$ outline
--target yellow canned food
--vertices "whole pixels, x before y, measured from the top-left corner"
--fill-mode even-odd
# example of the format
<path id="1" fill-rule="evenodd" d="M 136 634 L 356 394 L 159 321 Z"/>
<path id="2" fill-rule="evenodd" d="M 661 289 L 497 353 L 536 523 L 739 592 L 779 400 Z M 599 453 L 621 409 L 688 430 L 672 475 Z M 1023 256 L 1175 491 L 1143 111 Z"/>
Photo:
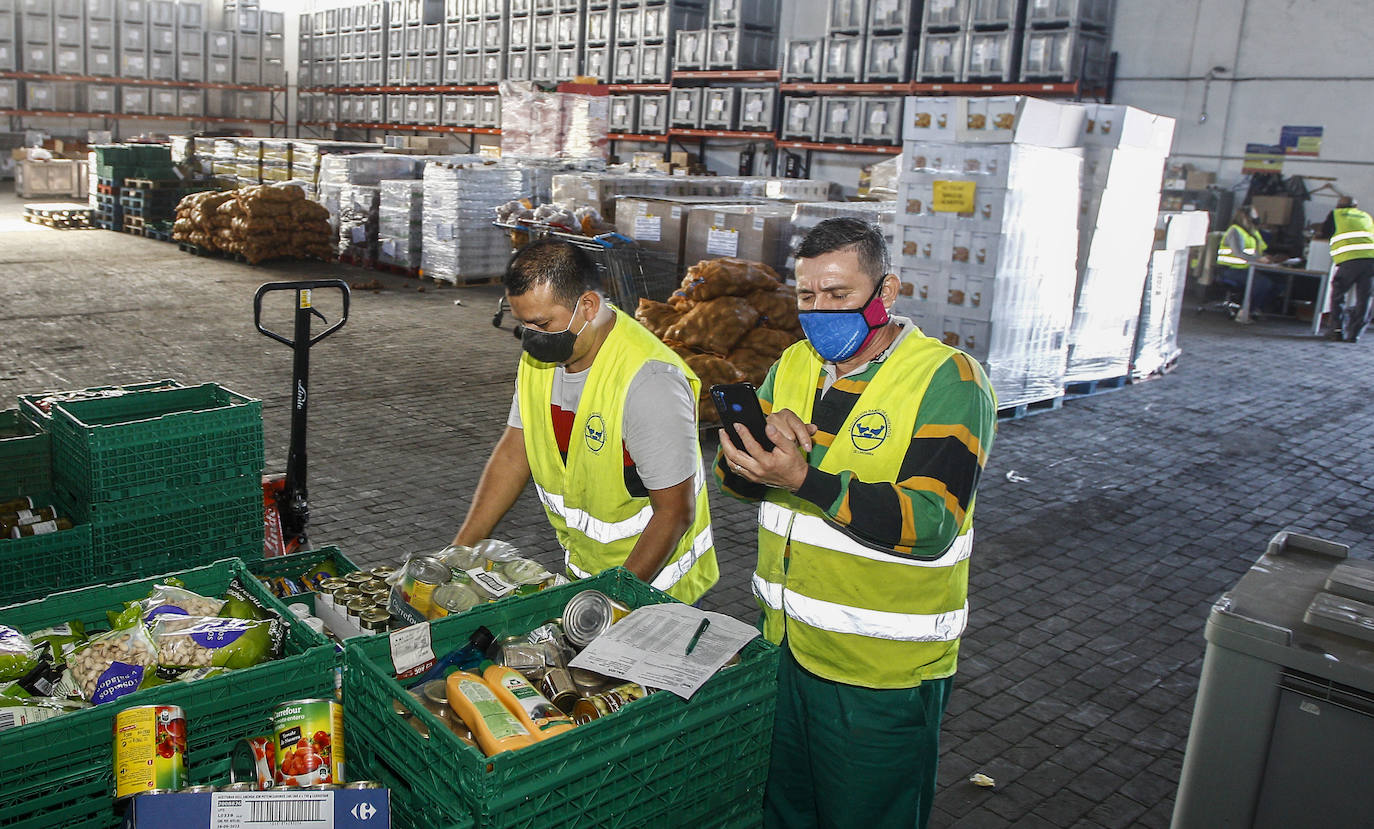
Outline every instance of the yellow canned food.
<path id="1" fill-rule="evenodd" d="M 182 708 L 170 705 L 149 705 L 129 708 L 117 713 L 114 722 L 113 751 L 116 800 L 158 789 L 181 789 L 188 784 L 186 753 L 186 721 Z"/>

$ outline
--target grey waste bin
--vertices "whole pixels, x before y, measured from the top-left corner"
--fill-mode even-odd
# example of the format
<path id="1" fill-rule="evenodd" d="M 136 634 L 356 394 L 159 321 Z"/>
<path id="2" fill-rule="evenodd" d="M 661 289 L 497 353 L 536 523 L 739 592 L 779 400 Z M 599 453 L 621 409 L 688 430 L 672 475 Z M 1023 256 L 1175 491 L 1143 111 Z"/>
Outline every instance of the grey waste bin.
<path id="1" fill-rule="evenodd" d="M 1374 768 L 1374 562 L 1347 559 L 1348 547 L 1286 531 L 1274 536 L 1264 554 L 1240 581 L 1214 605 L 1206 626 L 1207 647 L 1172 822 L 1174 829 L 1233 827 L 1347 827 L 1372 825 L 1374 810 L 1368 799 L 1369 771 Z"/>

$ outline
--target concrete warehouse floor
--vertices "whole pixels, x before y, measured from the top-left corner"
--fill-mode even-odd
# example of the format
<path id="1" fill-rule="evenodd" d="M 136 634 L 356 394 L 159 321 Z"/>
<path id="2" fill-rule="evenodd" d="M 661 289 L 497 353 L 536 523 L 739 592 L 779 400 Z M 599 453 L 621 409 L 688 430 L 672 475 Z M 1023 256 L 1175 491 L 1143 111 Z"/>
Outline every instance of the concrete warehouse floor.
<path id="1" fill-rule="evenodd" d="M 1063 410 L 1001 424 L 980 493 L 971 596 L 972 615 L 945 730 L 934 826 L 1168 826 L 1185 745 L 1211 605 L 1253 563 L 1274 531 L 1292 526 L 1352 545 L 1369 557 L 1374 440 L 1364 412 L 1374 348 L 1313 341 L 1291 321 L 1245 326 L 1187 313 L 1179 369 L 1165 378 L 1066 404 Z M 0 199 L 0 401 L 28 392 L 168 377 L 223 385 L 263 400 L 268 469 L 283 470 L 288 440 L 290 353 L 252 328 L 252 293 L 261 282 L 331 275 L 382 288 L 354 291 L 351 321 L 313 351 L 309 456 L 314 543 L 336 544 L 361 564 L 393 563 L 406 552 L 438 550 L 455 532 L 510 403 L 519 343 L 490 325 L 500 288 L 438 289 L 408 279 L 335 265 L 292 263 L 255 267 L 180 253 L 177 246 L 105 231 L 53 231 L 21 222 L 19 201 L 7 187 Z M 712 495 L 722 579 L 704 605 L 751 621 L 756 614 L 747 586 L 754 558 L 752 510 Z M 498 533 L 550 567 L 562 562 L 531 487 Z M 979 770 L 996 779 L 996 789 L 976 788 L 967 779 Z M 702 450 L 714 453 L 714 435 L 706 435 Z M 273 319 L 289 332 L 285 310 Z"/>

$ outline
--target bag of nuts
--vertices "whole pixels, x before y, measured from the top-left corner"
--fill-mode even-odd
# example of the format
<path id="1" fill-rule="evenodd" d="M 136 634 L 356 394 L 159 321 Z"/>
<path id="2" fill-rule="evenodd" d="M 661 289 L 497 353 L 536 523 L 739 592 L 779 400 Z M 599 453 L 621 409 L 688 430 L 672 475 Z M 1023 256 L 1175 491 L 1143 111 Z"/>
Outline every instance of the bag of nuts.
<path id="1" fill-rule="evenodd" d="M 140 602 L 145 623 L 151 625 L 162 615 L 196 616 L 217 616 L 226 602 L 220 599 L 207 598 L 182 587 L 166 585 L 155 585 L 148 597 Z"/>
<path id="2" fill-rule="evenodd" d="M 110 702 L 142 688 L 158 683 L 155 677 L 157 661 L 154 645 L 141 623 L 128 627 L 118 628 L 92 638 L 72 652 L 67 661 L 73 677 L 76 681 L 83 697 L 94 704 Z"/>
<path id="3" fill-rule="evenodd" d="M 234 669 L 250 667 L 271 658 L 275 640 L 280 643 L 283 633 L 281 623 L 274 620 L 263 620 L 165 615 L 159 618 L 153 626 L 152 638 L 156 645 L 158 664 L 170 668 L 221 667 Z"/>

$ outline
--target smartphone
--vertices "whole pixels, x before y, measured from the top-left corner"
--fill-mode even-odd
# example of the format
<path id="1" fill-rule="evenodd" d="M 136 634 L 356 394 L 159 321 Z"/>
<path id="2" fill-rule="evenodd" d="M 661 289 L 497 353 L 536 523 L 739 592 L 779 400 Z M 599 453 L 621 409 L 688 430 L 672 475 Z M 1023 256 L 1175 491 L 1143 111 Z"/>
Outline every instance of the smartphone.
<path id="1" fill-rule="evenodd" d="M 758 400 L 755 387 L 749 383 L 715 384 L 710 389 L 711 398 L 730 440 L 741 451 L 746 451 L 733 427 L 737 423 L 743 424 L 757 443 L 766 451 L 771 452 L 775 446 L 766 434 L 766 420 Z"/>

